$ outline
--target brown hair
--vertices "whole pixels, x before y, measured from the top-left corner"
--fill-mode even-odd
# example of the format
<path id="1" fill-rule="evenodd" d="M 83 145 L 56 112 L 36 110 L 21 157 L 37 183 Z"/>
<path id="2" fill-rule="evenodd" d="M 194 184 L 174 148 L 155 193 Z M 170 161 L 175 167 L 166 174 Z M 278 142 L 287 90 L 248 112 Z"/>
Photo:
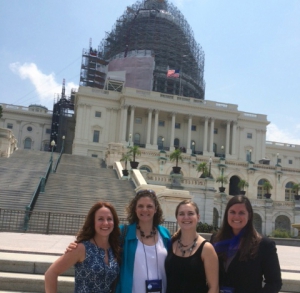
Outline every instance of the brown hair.
<path id="1" fill-rule="evenodd" d="M 99 209 L 104 207 L 109 209 L 111 212 L 113 217 L 114 225 L 113 231 L 110 233 L 109 238 L 109 243 L 116 258 L 119 263 L 120 261 L 120 249 L 121 251 L 120 244 L 120 236 L 119 221 L 115 208 L 110 203 L 106 202 L 97 202 L 92 206 L 87 215 L 84 223 L 77 235 L 76 240 L 78 243 L 92 239 L 95 235 L 95 214 Z"/>
<path id="2" fill-rule="evenodd" d="M 177 205 L 177 206 L 175 210 L 175 217 L 177 218 L 180 206 L 189 204 L 193 206 L 197 215 L 199 215 L 199 208 L 197 204 L 191 200 L 187 199 L 182 201 Z M 171 239 L 172 243 L 173 243 L 181 237 L 181 229 L 179 228 L 173 235 Z"/>
<path id="3" fill-rule="evenodd" d="M 149 189 L 150 190 L 142 190 L 138 191 L 136 195 L 130 202 L 126 209 L 127 213 L 127 219 L 129 223 L 129 224 L 138 223 L 139 220 L 136 214 L 136 207 L 138 200 L 144 197 L 148 197 L 149 198 L 153 201 L 155 205 L 156 211 L 153 218 L 153 226 L 158 226 L 158 225 L 163 223 L 164 219 L 163 218 L 163 213 L 155 192 L 154 191 Z"/>
<path id="4" fill-rule="evenodd" d="M 247 224 L 244 228 L 244 232 L 242 236 L 241 235 L 241 240 L 239 248 L 240 254 L 240 260 L 243 261 L 256 256 L 258 249 L 259 244 L 262 237 L 255 229 L 253 223 L 253 209 L 250 201 L 247 197 L 242 195 L 234 196 L 228 201 L 225 211 L 222 225 L 220 229 L 214 238 L 214 243 L 217 242 L 232 238 L 233 232 L 232 234 L 232 229 L 228 222 L 228 212 L 231 207 L 236 204 L 245 204 L 249 217 Z M 220 255 L 221 258 L 227 258 L 223 255 Z"/>

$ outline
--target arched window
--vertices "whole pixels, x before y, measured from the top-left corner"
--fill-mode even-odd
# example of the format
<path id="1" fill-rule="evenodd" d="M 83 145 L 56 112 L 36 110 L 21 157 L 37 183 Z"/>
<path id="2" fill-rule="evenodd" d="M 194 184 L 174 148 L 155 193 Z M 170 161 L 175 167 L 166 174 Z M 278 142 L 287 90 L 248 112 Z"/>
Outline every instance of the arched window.
<path id="1" fill-rule="evenodd" d="M 232 195 L 239 195 L 240 193 L 240 191 L 238 187 L 238 182 L 239 184 L 240 178 L 237 176 L 232 176 L 230 179 L 229 190 L 229 194 Z"/>
<path id="2" fill-rule="evenodd" d="M 134 145 L 140 145 L 140 134 L 139 133 L 135 133 L 134 136 Z"/>
<path id="3" fill-rule="evenodd" d="M 26 138 L 24 142 L 24 149 L 31 149 L 31 146 L 32 142 L 31 138 Z"/>
<path id="4" fill-rule="evenodd" d="M 288 182 L 285 186 L 285 201 L 293 201 L 294 197 L 295 191 L 292 190 L 293 186 L 294 183 L 292 182 Z"/>
<path id="5" fill-rule="evenodd" d="M 255 213 L 253 215 L 253 223 L 256 230 L 261 234 L 262 234 L 262 219 L 260 215 Z"/>
<path id="6" fill-rule="evenodd" d="M 177 138 L 175 138 L 174 141 L 174 146 L 175 148 L 179 148 L 180 144 L 179 146 L 180 143 L 180 140 Z"/>
<path id="7" fill-rule="evenodd" d="M 265 179 L 260 179 L 262 180 L 259 180 L 257 188 L 257 199 L 263 199 L 264 189 L 263 191 L 263 186 L 264 182 L 269 181 Z"/>
<path id="8" fill-rule="evenodd" d="M 148 166 L 146 165 L 144 165 L 140 167 L 139 170 L 144 170 L 148 172 L 152 172 L 152 169 Z"/>
<path id="9" fill-rule="evenodd" d="M 275 230 L 284 230 L 289 232 L 290 234 L 290 228 L 291 224 L 289 219 L 288 217 L 284 215 L 281 215 L 277 217 L 275 221 Z"/>
<path id="10" fill-rule="evenodd" d="M 216 143 L 213 143 L 213 152 L 216 153 L 217 151 L 217 147 Z"/>

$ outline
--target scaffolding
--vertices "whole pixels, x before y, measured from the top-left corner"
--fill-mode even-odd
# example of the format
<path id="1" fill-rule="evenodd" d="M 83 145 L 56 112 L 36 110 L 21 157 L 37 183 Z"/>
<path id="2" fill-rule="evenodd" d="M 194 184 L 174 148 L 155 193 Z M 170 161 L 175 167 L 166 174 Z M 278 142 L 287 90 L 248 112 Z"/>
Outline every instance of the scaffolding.
<path id="1" fill-rule="evenodd" d="M 155 59 L 155 66 L 153 74 L 153 91 L 204 99 L 205 93 L 204 70 L 204 52 L 199 44 L 195 41 L 193 32 L 189 25 L 180 11 L 172 4 L 165 0 L 145 0 L 139 1 L 126 9 L 122 16 L 118 18 L 111 32 L 107 32 L 105 37 L 100 44 L 99 49 L 95 53 L 104 60 L 110 61 L 121 56 L 126 59 L 130 51 L 131 52 L 143 50 L 151 51 L 152 55 Z M 168 69 L 179 70 L 179 78 L 167 78 L 167 73 Z"/>

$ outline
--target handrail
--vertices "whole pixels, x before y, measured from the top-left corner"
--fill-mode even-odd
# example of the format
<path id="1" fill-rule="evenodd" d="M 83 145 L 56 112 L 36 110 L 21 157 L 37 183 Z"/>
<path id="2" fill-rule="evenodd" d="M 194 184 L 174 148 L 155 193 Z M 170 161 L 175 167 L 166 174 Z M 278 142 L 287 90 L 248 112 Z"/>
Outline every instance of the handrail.
<path id="1" fill-rule="evenodd" d="M 57 168 L 61 158 L 64 150 L 64 146 L 62 146 L 62 148 L 56 163 L 54 168 L 53 169 L 53 173 L 56 173 Z"/>

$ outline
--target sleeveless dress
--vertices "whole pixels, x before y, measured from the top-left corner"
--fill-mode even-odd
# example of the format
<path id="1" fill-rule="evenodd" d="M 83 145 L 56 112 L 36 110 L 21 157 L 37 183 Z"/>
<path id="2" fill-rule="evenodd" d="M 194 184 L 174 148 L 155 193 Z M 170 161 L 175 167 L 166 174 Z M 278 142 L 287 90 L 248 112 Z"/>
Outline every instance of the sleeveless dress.
<path id="1" fill-rule="evenodd" d="M 204 244 L 208 241 L 203 241 L 197 250 L 194 254 L 188 257 L 181 257 L 174 254 L 171 246 L 169 250 L 167 257 L 165 261 L 165 267 L 167 278 L 167 289 L 166 293 L 208 293 L 208 287 L 206 281 L 206 277 L 205 273 L 204 264 L 201 258 L 201 255 Z"/>
<path id="2" fill-rule="evenodd" d="M 109 248 L 108 253 L 108 266 L 104 261 L 105 253 L 104 249 L 98 247 L 89 241 L 83 241 L 82 243 L 85 247 L 86 252 L 86 256 L 84 261 L 79 263 L 79 262 L 75 264 L 75 293 L 109 293 L 111 285 L 116 278 L 119 272 L 119 266 L 114 256 L 113 252 L 111 248 Z"/>

